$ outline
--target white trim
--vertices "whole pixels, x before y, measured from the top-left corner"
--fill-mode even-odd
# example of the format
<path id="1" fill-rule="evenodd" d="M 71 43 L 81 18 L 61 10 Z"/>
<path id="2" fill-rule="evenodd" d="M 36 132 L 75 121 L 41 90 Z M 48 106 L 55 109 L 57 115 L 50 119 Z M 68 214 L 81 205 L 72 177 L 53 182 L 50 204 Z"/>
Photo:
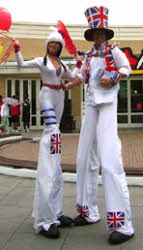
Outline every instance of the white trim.
<path id="1" fill-rule="evenodd" d="M 15 169 L 10 167 L 6 167 L 2 165 L 0 165 L 0 174 L 11 176 L 14 176 L 28 178 L 36 178 L 37 172 L 37 170 L 23 169 Z M 129 176 L 127 177 L 126 177 L 128 185 L 131 186 L 143 186 L 143 177 L 133 177 Z M 76 183 L 76 174 L 74 173 L 63 173 L 64 181 L 65 182 L 71 182 Z M 100 174 L 98 183 L 101 185 L 102 185 L 102 178 Z"/>
<path id="2" fill-rule="evenodd" d="M 13 22 L 11 28 L 9 32 L 9 35 L 16 38 L 22 38 L 41 39 L 47 39 L 48 36 L 51 32 L 50 27 L 52 26 L 56 26 L 56 23 L 46 23 L 26 22 Z M 139 40 L 143 40 L 143 26 L 141 25 L 123 26 L 116 25 L 112 26 L 108 27 L 113 30 L 115 34 L 113 40 L 119 40 L 117 41 L 126 40 L 135 40 L 135 41 Z M 66 24 L 66 27 L 69 33 L 73 40 L 84 40 L 84 32 L 89 28 L 88 25 L 81 25 L 77 24 L 73 25 L 69 24 Z"/>
<path id="3" fill-rule="evenodd" d="M 39 74 L 39 78 L 40 76 L 40 70 L 37 68 L 28 68 L 18 67 L 17 62 L 7 62 L 5 66 L 7 67 L 1 67 L 0 69 L 0 73 L 1 75 L 5 74 L 7 75 L 16 74 L 20 75 L 19 74 L 21 75 L 22 74 L 28 74 L 32 75 L 30 74 L 35 73 Z M 76 62 L 76 60 L 65 60 L 64 58 L 62 59 L 64 62 L 64 64 L 68 65 L 75 66 Z"/>
<path id="4" fill-rule="evenodd" d="M 20 142 L 23 138 L 23 136 L 19 135 L 21 136 L 16 135 L 18 136 L 11 136 L 3 138 L 0 138 L 0 142 L 14 141 L 17 141 L 15 140 L 19 141 L 20 139 Z"/>
<path id="5" fill-rule="evenodd" d="M 19 68 L 16 66 L 9 66 L 5 67 L 1 67 L 0 69 L 0 73 L 1 75 L 4 74 L 9 75 L 13 74 L 17 74 L 21 75 L 22 74 L 26 74 L 39 73 L 39 77 L 40 76 L 40 72 L 39 69 L 35 68 Z"/>

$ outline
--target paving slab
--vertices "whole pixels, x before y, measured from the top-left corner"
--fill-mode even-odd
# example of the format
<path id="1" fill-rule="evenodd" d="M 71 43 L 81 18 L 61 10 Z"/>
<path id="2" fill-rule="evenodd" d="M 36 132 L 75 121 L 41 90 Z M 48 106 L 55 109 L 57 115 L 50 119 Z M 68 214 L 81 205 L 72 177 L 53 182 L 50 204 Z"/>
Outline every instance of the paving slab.
<path id="1" fill-rule="evenodd" d="M 76 227 L 72 226 L 69 228 L 65 228 L 61 229 L 61 235 L 60 239 L 53 240 L 44 238 L 42 235 L 35 234 L 33 227 L 34 221 L 32 217 L 32 213 L 34 194 L 35 179 L 15 177 L 0 175 L 0 184 L 2 194 L 0 197 L 0 250 L 109 250 L 142 250 L 143 248 L 143 209 L 143 187 L 139 187 L 133 186 L 129 187 L 134 228 L 136 233 L 134 238 L 127 242 L 116 246 L 111 246 L 107 241 L 108 237 L 108 233 L 105 221 L 105 212 L 102 185 L 99 185 L 99 208 L 101 215 L 101 221 L 95 224 L 81 227 Z M 64 211 L 66 215 L 76 216 L 75 201 L 76 203 L 76 183 L 66 183 L 64 185 Z"/>

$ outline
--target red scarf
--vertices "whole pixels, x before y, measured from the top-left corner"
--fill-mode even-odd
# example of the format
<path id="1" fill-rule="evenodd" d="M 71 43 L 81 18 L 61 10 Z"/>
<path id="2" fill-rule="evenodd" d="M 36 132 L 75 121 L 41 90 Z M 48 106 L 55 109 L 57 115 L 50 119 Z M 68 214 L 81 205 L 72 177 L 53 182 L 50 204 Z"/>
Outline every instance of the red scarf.
<path id="1" fill-rule="evenodd" d="M 109 71 L 110 72 L 115 71 L 113 72 L 118 72 L 118 70 L 116 66 L 115 65 L 112 53 L 112 49 L 115 48 L 110 45 L 106 44 L 105 47 L 105 61 L 106 65 L 105 70 Z M 99 56 L 98 51 L 97 54 L 94 54 L 93 51 L 95 49 L 92 49 L 92 51 L 91 49 L 87 55 L 85 73 L 85 82 L 87 85 L 89 78 L 89 69 L 92 56 Z"/>

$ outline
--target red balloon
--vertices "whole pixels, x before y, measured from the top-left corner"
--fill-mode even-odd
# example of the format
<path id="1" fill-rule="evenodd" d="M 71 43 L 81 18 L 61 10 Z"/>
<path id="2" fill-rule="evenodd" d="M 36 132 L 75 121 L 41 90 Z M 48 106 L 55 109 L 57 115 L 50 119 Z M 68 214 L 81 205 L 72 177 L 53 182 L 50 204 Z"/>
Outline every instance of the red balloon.
<path id="1" fill-rule="evenodd" d="M 6 9 L 2 7 L 0 7 L 0 30 L 9 30 L 11 26 L 12 20 L 11 21 L 11 16 L 10 12 Z"/>

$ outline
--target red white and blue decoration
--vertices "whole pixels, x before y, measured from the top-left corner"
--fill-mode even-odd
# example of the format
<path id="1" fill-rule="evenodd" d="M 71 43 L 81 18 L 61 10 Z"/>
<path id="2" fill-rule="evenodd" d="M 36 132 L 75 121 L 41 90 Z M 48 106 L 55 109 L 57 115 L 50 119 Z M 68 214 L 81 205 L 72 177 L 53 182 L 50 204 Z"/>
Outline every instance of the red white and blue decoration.
<path id="1" fill-rule="evenodd" d="M 61 152 L 61 134 L 53 134 L 51 135 L 50 148 L 50 154 L 60 154 Z"/>
<path id="2" fill-rule="evenodd" d="M 112 38 L 113 38 L 114 34 L 113 30 L 109 29 L 108 28 L 108 10 L 107 8 L 102 6 L 100 7 L 98 7 L 94 6 L 89 8 L 85 11 L 85 15 L 87 19 L 90 29 L 86 30 L 84 34 L 86 40 L 90 41 L 94 41 L 93 36 L 93 32 L 98 29 L 103 30 L 104 30 L 106 37 L 107 41 L 108 40 Z"/>
<path id="3" fill-rule="evenodd" d="M 89 209 L 87 205 L 86 206 L 82 206 L 78 204 L 77 205 L 77 211 L 78 211 L 80 215 L 88 216 L 89 214 Z"/>
<path id="4" fill-rule="evenodd" d="M 85 12 L 85 15 L 88 21 L 89 25 L 89 27 L 94 28 L 104 28 L 102 27 L 108 28 L 108 9 L 104 7 L 99 7 L 99 8 L 95 6 L 95 7 L 88 8 Z"/>
<path id="5" fill-rule="evenodd" d="M 107 212 L 107 223 L 110 229 L 111 228 L 117 228 L 123 226 L 125 222 L 125 213 L 123 212 Z"/>

